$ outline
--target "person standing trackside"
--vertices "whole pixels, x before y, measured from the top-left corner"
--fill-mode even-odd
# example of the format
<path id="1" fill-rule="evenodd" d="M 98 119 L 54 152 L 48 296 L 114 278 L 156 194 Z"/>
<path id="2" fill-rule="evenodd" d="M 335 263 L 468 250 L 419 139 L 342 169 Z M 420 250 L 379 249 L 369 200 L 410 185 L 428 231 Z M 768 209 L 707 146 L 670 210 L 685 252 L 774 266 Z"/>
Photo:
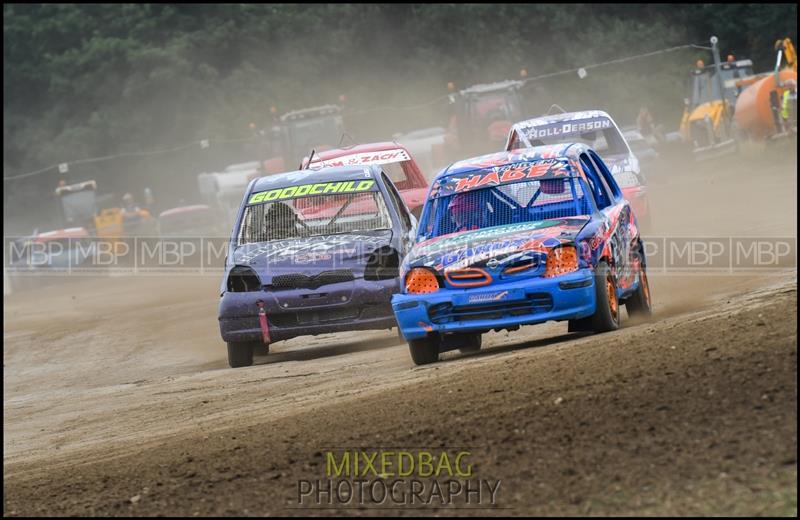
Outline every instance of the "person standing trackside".
<path id="1" fill-rule="evenodd" d="M 781 112 L 781 118 L 786 131 L 792 131 L 796 132 L 796 109 L 797 89 L 796 80 L 788 79 L 785 84 L 785 89 L 783 93 Z M 791 117 L 792 107 L 794 110 L 794 118 Z"/>
<path id="2" fill-rule="evenodd" d="M 665 141 L 662 126 L 655 124 L 654 119 L 648 108 L 643 105 L 640 109 L 636 119 L 637 128 L 643 137 L 652 143 L 650 145 L 659 144 L 663 144 Z"/>

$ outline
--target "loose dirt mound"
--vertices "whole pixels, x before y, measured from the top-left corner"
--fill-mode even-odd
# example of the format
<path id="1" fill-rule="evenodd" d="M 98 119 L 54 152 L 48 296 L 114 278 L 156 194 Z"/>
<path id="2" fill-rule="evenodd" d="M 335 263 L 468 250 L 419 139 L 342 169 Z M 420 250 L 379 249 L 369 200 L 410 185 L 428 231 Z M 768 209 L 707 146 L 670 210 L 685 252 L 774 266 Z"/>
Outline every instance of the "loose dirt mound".
<path id="1" fill-rule="evenodd" d="M 245 428 L 234 425 L 208 434 L 201 430 L 179 435 L 162 445 L 105 462 L 81 464 L 18 475 L 13 466 L 6 469 L 4 514 L 147 514 L 305 514 L 313 511 L 295 508 L 298 479 L 323 478 L 321 451 L 326 447 L 403 446 L 426 447 L 470 447 L 477 475 L 500 479 L 499 512 L 518 514 L 796 514 L 797 371 L 796 287 L 794 283 L 730 301 L 721 308 L 562 343 L 536 340 L 511 349 L 495 348 L 474 357 L 483 359 L 458 372 L 440 376 L 436 367 L 421 370 L 426 376 L 410 384 L 307 411 L 297 409 L 287 417 L 263 421 Z M 271 401 L 269 385 L 254 386 L 248 398 L 253 403 Z M 493 510 L 480 509 L 459 512 L 485 514 Z"/>

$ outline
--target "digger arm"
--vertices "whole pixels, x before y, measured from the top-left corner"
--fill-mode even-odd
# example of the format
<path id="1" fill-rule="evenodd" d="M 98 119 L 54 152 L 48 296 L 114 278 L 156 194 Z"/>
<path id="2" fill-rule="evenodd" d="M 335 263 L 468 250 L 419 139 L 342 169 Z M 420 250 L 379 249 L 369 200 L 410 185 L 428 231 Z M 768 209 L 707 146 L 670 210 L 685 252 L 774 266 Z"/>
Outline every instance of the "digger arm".
<path id="1" fill-rule="evenodd" d="M 783 49 L 783 53 L 786 60 L 786 67 L 793 70 L 797 73 L 797 61 L 796 50 L 789 37 L 781 40 L 777 40 L 775 44 L 775 51 Z"/>

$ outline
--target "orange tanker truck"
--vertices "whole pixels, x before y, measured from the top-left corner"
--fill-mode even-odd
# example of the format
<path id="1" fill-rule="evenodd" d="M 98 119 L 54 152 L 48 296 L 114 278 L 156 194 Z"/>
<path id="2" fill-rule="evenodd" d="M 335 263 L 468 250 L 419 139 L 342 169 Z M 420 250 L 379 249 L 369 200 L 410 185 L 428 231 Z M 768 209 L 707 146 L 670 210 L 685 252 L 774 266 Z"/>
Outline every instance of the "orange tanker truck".
<path id="1" fill-rule="evenodd" d="M 742 85 L 747 84 L 738 96 L 735 107 L 734 118 L 739 129 L 751 140 L 764 141 L 796 132 L 796 110 L 784 110 L 784 101 L 787 91 L 791 99 L 792 89 L 796 108 L 796 92 L 797 66 L 795 49 L 789 38 L 776 41 L 777 58 L 774 72 L 756 76 Z M 781 70 L 780 65 L 783 57 L 786 64 Z M 794 114 L 793 119 L 789 114 Z"/>
<path id="2" fill-rule="evenodd" d="M 789 100 L 794 99 L 796 104 L 796 56 L 794 47 L 788 38 L 776 42 L 777 60 L 773 71 L 754 75 L 751 60 L 737 60 L 730 54 L 722 64 L 716 45 L 716 37 L 711 38 L 715 64 L 707 66 L 700 59 L 692 73 L 690 97 L 686 98 L 680 132 L 684 142 L 690 145 L 697 159 L 707 159 L 735 151 L 743 140 L 763 142 L 786 136 L 796 127 L 796 116 L 792 117 L 786 114 L 796 114 L 796 109 L 790 110 L 785 106 Z M 780 69 L 783 60 L 787 64 Z M 783 95 L 788 91 L 793 95 Z"/>

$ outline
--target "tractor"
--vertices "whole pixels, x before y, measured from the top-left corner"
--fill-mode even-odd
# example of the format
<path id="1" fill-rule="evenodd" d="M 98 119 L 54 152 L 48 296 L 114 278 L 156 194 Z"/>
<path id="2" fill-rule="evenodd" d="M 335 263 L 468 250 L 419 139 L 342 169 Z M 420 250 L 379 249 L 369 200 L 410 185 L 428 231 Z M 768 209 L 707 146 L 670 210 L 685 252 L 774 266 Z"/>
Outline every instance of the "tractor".
<path id="1" fill-rule="evenodd" d="M 518 80 L 509 80 L 501 82 L 486 84 L 478 84 L 449 95 L 451 109 L 450 124 L 450 131 L 457 139 L 458 156 L 470 156 L 490 152 L 502 148 L 513 122 L 524 119 L 523 103 L 519 91 L 525 82 Z M 447 88 L 454 90 L 451 82 Z"/>
<path id="2" fill-rule="evenodd" d="M 337 105 L 326 105 L 288 112 L 282 115 L 276 123 L 266 134 L 269 159 L 263 161 L 266 174 L 281 172 L 299 163 L 309 150 L 314 149 L 321 151 L 336 147 L 345 131 L 341 107 Z"/>

